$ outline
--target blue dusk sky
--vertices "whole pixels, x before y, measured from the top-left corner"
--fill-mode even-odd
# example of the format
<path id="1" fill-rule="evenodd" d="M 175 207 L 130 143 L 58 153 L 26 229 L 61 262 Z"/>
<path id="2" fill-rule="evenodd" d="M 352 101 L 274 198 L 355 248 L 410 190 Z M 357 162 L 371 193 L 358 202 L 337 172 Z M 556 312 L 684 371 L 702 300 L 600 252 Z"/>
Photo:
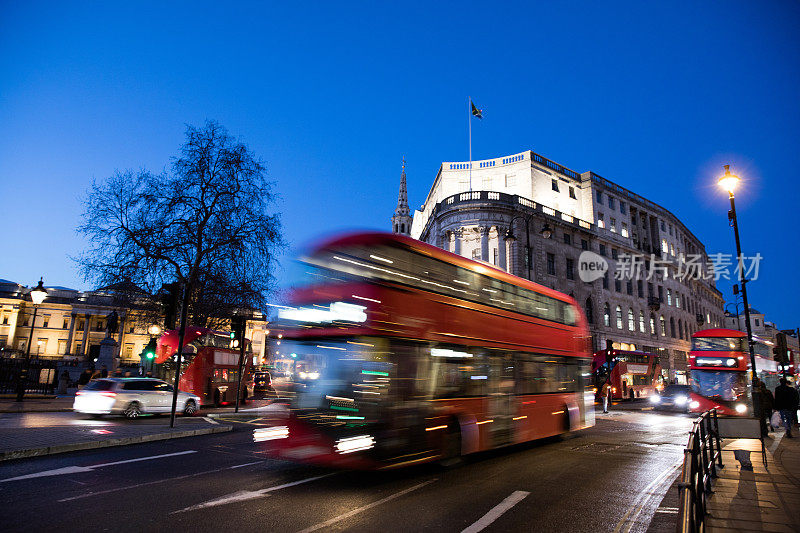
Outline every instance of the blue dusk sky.
<path id="1" fill-rule="evenodd" d="M 466 99 L 469 94 L 486 114 L 473 128 L 473 159 L 497 157 L 530 149 L 579 172 L 591 170 L 673 211 L 705 244 L 709 253 L 735 253 L 733 234 L 727 223 L 728 200 L 715 184 L 725 162 L 744 179 L 737 198 L 745 254 L 763 254 L 759 278 L 750 284 L 750 303 L 782 328 L 800 326 L 797 225 L 800 113 L 800 3 L 788 1 L 458 3 L 226 2 L 4 2 L 0 4 L 0 177 L 3 202 L 0 277 L 29 285 L 44 277 L 46 284 L 88 289 L 70 258 L 85 246 L 76 230 L 82 210 L 81 197 L 93 179 L 103 179 L 120 169 L 164 169 L 182 142 L 185 125 L 216 119 L 264 159 L 279 194 L 286 239 L 294 248 L 321 234 L 353 228 L 387 229 L 396 204 L 402 156 L 406 157 L 411 208 L 422 204 L 441 162 L 468 158 Z M 727 300 L 732 301 L 730 281 L 718 283 Z"/>

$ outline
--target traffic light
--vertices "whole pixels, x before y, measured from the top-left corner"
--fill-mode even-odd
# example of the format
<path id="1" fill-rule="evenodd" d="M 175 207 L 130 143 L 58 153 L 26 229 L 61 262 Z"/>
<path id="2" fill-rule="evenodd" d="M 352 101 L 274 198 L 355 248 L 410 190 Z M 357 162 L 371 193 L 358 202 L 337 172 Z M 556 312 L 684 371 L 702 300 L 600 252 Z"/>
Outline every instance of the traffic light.
<path id="1" fill-rule="evenodd" d="M 155 338 L 152 338 L 142 351 L 140 355 L 142 361 L 149 361 L 154 359 L 156 354 L 156 350 L 157 342 Z"/>
<path id="2" fill-rule="evenodd" d="M 164 330 L 172 330 L 176 329 L 176 325 L 181 297 L 181 284 L 178 282 L 171 283 L 162 285 L 161 292 L 161 302 L 165 319 L 164 326 Z"/>
<path id="3" fill-rule="evenodd" d="M 244 340 L 245 329 L 246 321 L 246 317 L 239 315 L 233 315 L 231 318 L 231 337 L 234 348 L 235 347 L 243 346 Z"/>

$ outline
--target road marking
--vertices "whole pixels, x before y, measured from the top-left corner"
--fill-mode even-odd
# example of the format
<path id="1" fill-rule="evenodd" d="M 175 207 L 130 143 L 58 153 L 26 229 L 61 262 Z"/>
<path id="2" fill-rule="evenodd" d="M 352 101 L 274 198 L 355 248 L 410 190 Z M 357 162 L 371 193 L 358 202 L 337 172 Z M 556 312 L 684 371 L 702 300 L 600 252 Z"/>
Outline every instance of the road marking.
<path id="1" fill-rule="evenodd" d="M 614 533 L 629 533 L 632 529 L 645 506 L 654 494 L 649 493 L 661 485 L 665 479 L 671 478 L 682 465 L 684 461 L 680 461 L 658 476 L 649 484 L 643 489 L 632 505 L 618 523 L 614 529 Z"/>
<path id="2" fill-rule="evenodd" d="M 216 425 L 221 425 L 217 421 L 207 416 L 202 418 L 205 418 L 203 419 L 210 423 Z"/>
<path id="3" fill-rule="evenodd" d="M 260 460 L 262 461 L 257 461 L 238 465 L 236 465 L 228 468 L 231 469 L 235 469 L 253 465 L 258 464 L 265 462 L 266 461 Z"/>
<path id="4" fill-rule="evenodd" d="M 679 510 L 678 508 L 670 507 L 660 507 L 654 512 L 659 513 L 672 514 L 676 514 L 680 511 Z"/>
<path id="5" fill-rule="evenodd" d="M 467 528 L 462 531 L 462 533 L 478 533 L 487 527 L 499 518 L 503 514 L 529 495 L 531 493 L 524 491 L 515 491 L 501 502 L 493 508 L 477 521 Z"/>
<path id="6" fill-rule="evenodd" d="M 195 449 L 174 453 L 152 456 L 100 464 L 86 467 L 80 466 L 72 466 L 29 474 L 0 480 L 0 483 L 19 480 L 30 479 L 41 477 L 90 472 L 97 468 L 122 464 L 142 461 L 174 456 L 196 453 Z"/>
<path id="7" fill-rule="evenodd" d="M 229 467 L 225 467 L 206 471 L 159 480 L 105 490 L 93 492 L 58 500 L 59 503 L 64 502 L 77 500 L 89 497 L 107 494 L 136 488 L 158 484 L 170 481 L 175 481 L 212 473 L 215 473 L 226 470 L 233 469 L 249 465 L 250 463 L 246 465 L 237 465 Z"/>
<path id="8" fill-rule="evenodd" d="M 402 496 L 436 481 L 438 479 L 433 479 L 426 482 L 421 483 L 393 494 L 382 499 L 352 510 L 348 512 L 321 523 L 316 524 L 305 529 L 298 533 L 309 533 L 323 528 L 367 510 Z"/>
<path id="9" fill-rule="evenodd" d="M 243 490 L 195 505 L 169 513 L 171 514 L 180 513 L 210 507 L 268 496 L 268 493 L 285 488 L 314 481 L 334 475 L 336 473 L 331 473 L 323 475 L 304 479 L 284 484 L 255 491 L 251 491 Z M 230 468 L 237 468 L 245 465 Z"/>

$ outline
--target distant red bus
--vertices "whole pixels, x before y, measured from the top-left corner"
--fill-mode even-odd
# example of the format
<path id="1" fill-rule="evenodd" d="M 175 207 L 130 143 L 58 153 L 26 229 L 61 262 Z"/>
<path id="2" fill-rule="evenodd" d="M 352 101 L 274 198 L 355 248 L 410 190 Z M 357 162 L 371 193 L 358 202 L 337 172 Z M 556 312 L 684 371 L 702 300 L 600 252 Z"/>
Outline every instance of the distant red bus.
<path id="1" fill-rule="evenodd" d="M 272 339 L 271 358 L 284 362 L 295 393 L 288 416 L 254 431 L 254 441 L 263 442 L 269 452 L 280 458 L 348 468 L 396 467 L 436 460 L 449 461 L 466 454 L 585 428 L 594 424 L 587 322 L 573 298 L 501 271 L 404 236 L 380 233 L 350 235 L 328 241 L 313 249 L 304 260 L 309 283 L 293 293 L 272 332 L 281 331 L 282 337 Z"/>
<path id="2" fill-rule="evenodd" d="M 182 359 L 182 370 L 179 388 L 199 396 L 203 405 L 223 405 L 235 402 L 239 368 L 239 350 L 231 348 L 230 333 L 189 326 L 186 331 Z M 174 383 L 179 332 L 175 329 L 163 333 L 157 344 L 154 373 L 170 382 Z M 253 393 L 254 381 L 253 358 L 249 342 L 246 341 L 245 358 L 241 388 L 241 399 L 244 403 Z"/>
<path id="3" fill-rule="evenodd" d="M 606 382 L 612 386 L 612 398 L 617 400 L 626 399 L 646 398 L 663 388 L 661 366 L 656 355 L 638 351 L 608 350 L 602 350 L 594 353 L 592 369 L 598 396 Z"/>
<path id="4" fill-rule="evenodd" d="M 738 416 L 752 416 L 752 401 L 750 395 L 749 351 L 746 334 L 740 331 L 725 329 L 708 329 L 699 331 L 692 335 L 692 348 L 689 356 L 691 397 L 689 406 L 691 412 L 702 412 L 715 407 L 719 414 Z"/>

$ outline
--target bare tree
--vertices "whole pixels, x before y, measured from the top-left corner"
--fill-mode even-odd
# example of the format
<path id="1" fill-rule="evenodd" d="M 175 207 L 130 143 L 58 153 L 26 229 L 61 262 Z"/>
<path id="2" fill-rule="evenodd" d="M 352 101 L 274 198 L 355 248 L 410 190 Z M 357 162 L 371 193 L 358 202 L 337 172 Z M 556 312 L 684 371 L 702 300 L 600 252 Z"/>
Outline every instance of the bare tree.
<path id="1" fill-rule="evenodd" d="M 283 244 L 279 215 L 269 211 L 276 199 L 272 183 L 267 180 L 265 166 L 245 145 L 230 136 L 223 126 L 208 120 L 202 128 L 186 127 L 186 140 L 168 171 L 157 174 L 146 171 L 117 173 L 101 183 L 94 182 L 86 197 L 83 222 L 77 230 L 88 238 L 89 246 L 77 259 L 85 278 L 101 286 L 122 285 L 137 287 L 154 296 L 165 282 L 179 281 L 186 287 L 188 312 L 194 325 L 213 327 L 216 319 L 229 316 L 237 308 L 264 309 L 267 296 L 274 286 L 273 268 L 274 254 Z M 147 305 L 139 305 L 146 312 Z"/>

